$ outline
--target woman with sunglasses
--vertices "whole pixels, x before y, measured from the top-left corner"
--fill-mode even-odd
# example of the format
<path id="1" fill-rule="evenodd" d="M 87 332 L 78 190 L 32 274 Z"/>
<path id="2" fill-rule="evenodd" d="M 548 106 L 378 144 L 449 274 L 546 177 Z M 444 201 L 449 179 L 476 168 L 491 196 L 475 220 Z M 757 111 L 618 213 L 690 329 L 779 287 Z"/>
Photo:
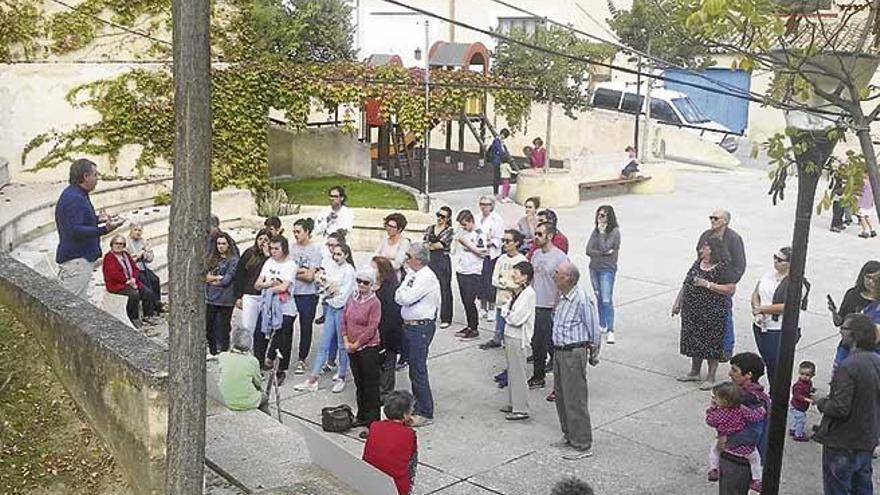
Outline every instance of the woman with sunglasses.
<path id="1" fill-rule="evenodd" d="M 127 315 L 132 324 L 137 328 L 141 327 L 140 308 L 142 304 L 144 319 L 150 319 L 154 316 L 154 308 L 156 297 L 138 278 L 139 271 L 136 262 L 126 251 L 126 238 L 121 235 L 113 235 L 110 244 L 111 250 L 103 257 L 102 268 L 105 287 L 107 292 L 128 297 L 126 308 Z"/>
<path id="2" fill-rule="evenodd" d="M 597 300 L 601 327 L 606 330 L 606 343 L 615 344 L 614 329 L 614 319 L 613 290 L 618 262 L 618 256 L 621 238 L 619 227 L 613 207 L 604 204 L 597 209 L 595 219 L 595 226 L 588 241 L 585 252 L 590 259 L 589 269 L 593 290 Z"/>
<path id="3" fill-rule="evenodd" d="M 404 215 L 396 212 L 388 215 L 384 219 L 384 226 L 386 233 L 386 238 L 382 239 L 374 254 L 378 256 L 382 256 L 386 258 L 391 262 L 394 269 L 402 274 L 398 277 L 402 279 L 403 264 L 405 260 L 405 256 L 410 244 L 410 240 L 402 235 L 408 221 Z"/>
<path id="4" fill-rule="evenodd" d="M 357 413 L 353 427 L 368 427 L 371 423 L 380 419 L 380 374 L 381 368 L 379 348 L 380 340 L 379 326 L 381 317 L 381 304 L 373 290 L 375 283 L 375 271 L 370 267 L 362 267 L 356 274 L 356 289 L 346 303 L 343 310 L 341 328 L 342 341 L 347 352 L 356 389 Z"/>
<path id="5" fill-rule="evenodd" d="M 311 373 L 305 382 L 294 387 L 296 391 L 317 391 L 319 387 L 318 380 L 324 364 L 328 363 L 334 339 L 339 343 L 343 343 L 342 334 L 342 319 L 344 306 L 354 290 L 355 280 L 355 272 L 350 247 L 345 244 L 338 244 L 332 248 L 332 261 L 323 267 L 325 272 L 323 286 L 325 301 L 325 319 L 317 356 L 313 362 Z M 345 386 L 345 378 L 348 368 L 348 354 L 342 349 L 337 349 L 338 365 L 333 381 L 332 392 L 339 393 L 343 391 Z"/>
<path id="6" fill-rule="evenodd" d="M 774 381 L 774 374 L 779 352 L 779 347 L 782 331 L 782 318 L 789 282 L 790 261 L 792 249 L 787 246 L 781 248 L 773 257 L 773 269 L 766 272 L 759 280 L 751 296 L 751 306 L 753 317 L 753 333 L 759 353 L 764 361 L 767 371 L 767 375 L 771 387 Z M 807 300 L 809 294 L 810 284 L 804 279 L 805 288 L 801 305 L 802 310 L 806 310 Z"/>
<path id="7" fill-rule="evenodd" d="M 206 306 L 206 334 L 210 353 L 212 357 L 229 350 L 231 327 L 231 320 L 236 298 L 233 285 L 234 277 L 239 259 L 231 250 L 232 242 L 228 233 L 222 232 L 215 239 L 212 250 L 208 258 L 207 271 L 204 277 Z"/>
<path id="8" fill-rule="evenodd" d="M 256 331 L 260 310 L 259 310 L 261 290 L 255 288 L 255 284 L 259 277 L 264 263 L 270 257 L 269 246 L 270 234 L 269 230 L 264 228 L 259 231 L 255 237 L 254 244 L 243 252 L 236 267 L 233 284 L 234 295 L 236 299 L 235 306 L 241 310 L 241 325 L 252 333 Z"/>
<path id="9" fill-rule="evenodd" d="M 428 227 L 424 234 L 424 242 L 430 253 L 430 259 L 429 266 L 439 280 L 441 291 L 440 329 L 445 329 L 451 325 L 453 314 L 453 299 L 451 283 L 452 279 L 452 268 L 450 256 L 450 249 L 452 244 L 454 231 L 452 224 L 452 210 L 447 206 L 442 206 L 436 213 L 436 223 Z"/>

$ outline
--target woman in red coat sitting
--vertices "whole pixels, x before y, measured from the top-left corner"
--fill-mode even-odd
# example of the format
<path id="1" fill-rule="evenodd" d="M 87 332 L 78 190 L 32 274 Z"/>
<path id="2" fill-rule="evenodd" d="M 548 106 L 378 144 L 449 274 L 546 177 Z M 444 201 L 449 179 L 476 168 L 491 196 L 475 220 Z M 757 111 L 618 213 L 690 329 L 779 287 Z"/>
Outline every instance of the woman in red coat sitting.
<path id="1" fill-rule="evenodd" d="M 408 391 L 396 390 L 388 394 L 384 401 L 384 409 L 386 420 L 371 422 L 369 432 L 363 454 L 363 460 L 379 469 L 393 478 L 400 495 L 410 495 L 415 477 L 418 459 L 417 454 L 417 439 L 415 431 L 410 427 L 414 398 Z"/>
<path id="2" fill-rule="evenodd" d="M 102 268 L 105 286 L 108 292 L 127 296 L 128 300 L 126 310 L 128 317 L 136 327 L 140 326 L 139 304 L 143 304 L 144 318 L 151 318 L 155 312 L 156 295 L 142 284 L 138 278 L 139 271 L 135 262 L 126 251 L 126 238 L 121 235 L 115 235 L 111 240 L 110 244 L 111 250 L 103 258 Z"/>

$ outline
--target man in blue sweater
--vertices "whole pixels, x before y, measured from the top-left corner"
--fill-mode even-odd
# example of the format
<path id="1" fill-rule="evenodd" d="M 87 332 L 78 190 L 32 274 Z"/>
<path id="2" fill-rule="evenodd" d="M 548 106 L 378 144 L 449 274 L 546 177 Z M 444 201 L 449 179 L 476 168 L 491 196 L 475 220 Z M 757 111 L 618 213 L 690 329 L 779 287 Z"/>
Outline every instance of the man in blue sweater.
<path id="1" fill-rule="evenodd" d="M 88 194 L 95 189 L 98 180 L 96 164 L 86 159 L 79 159 L 71 164 L 69 175 L 69 184 L 62 193 L 56 205 L 55 214 L 56 227 L 59 237 L 59 242 L 56 252 L 56 262 L 59 266 L 59 277 L 62 287 L 79 297 L 85 298 L 95 261 L 101 256 L 100 240 L 101 236 L 118 228 L 125 220 L 107 216 L 106 214 L 96 215 Z"/>

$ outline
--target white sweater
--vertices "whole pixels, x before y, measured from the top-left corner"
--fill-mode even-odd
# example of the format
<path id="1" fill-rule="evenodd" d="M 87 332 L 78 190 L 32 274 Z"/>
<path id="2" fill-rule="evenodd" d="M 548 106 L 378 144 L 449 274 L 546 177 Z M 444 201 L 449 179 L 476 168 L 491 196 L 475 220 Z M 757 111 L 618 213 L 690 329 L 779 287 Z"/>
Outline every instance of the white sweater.
<path id="1" fill-rule="evenodd" d="M 521 345 L 524 349 L 531 342 L 534 331 L 536 295 L 533 288 L 529 285 L 520 293 L 511 307 L 510 302 L 503 308 L 502 313 L 505 319 L 506 324 L 505 329 L 505 335 L 512 338 L 521 339 Z"/>

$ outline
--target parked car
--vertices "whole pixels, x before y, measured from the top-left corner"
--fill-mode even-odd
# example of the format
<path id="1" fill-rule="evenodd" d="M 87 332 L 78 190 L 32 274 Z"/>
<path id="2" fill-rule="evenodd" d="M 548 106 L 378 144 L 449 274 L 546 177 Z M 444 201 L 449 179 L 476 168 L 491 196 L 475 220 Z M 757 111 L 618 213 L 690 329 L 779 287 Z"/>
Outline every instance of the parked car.
<path id="1" fill-rule="evenodd" d="M 725 126 L 706 117 L 688 96 L 683 93 L 662 88 L 651 88 L 651 118 L 666 124 L 682 127 L 715 143 L 731 153 L 736 151 L 738 145 L 735 133 Z M 597 109 L 634 114 L 638 113 L 645 114 L 645 94 L 637 94 L 635 85 L 630 86 L 624 83 L 612 82 L 599 84 L 593 93 L 590 104 Z"/>

